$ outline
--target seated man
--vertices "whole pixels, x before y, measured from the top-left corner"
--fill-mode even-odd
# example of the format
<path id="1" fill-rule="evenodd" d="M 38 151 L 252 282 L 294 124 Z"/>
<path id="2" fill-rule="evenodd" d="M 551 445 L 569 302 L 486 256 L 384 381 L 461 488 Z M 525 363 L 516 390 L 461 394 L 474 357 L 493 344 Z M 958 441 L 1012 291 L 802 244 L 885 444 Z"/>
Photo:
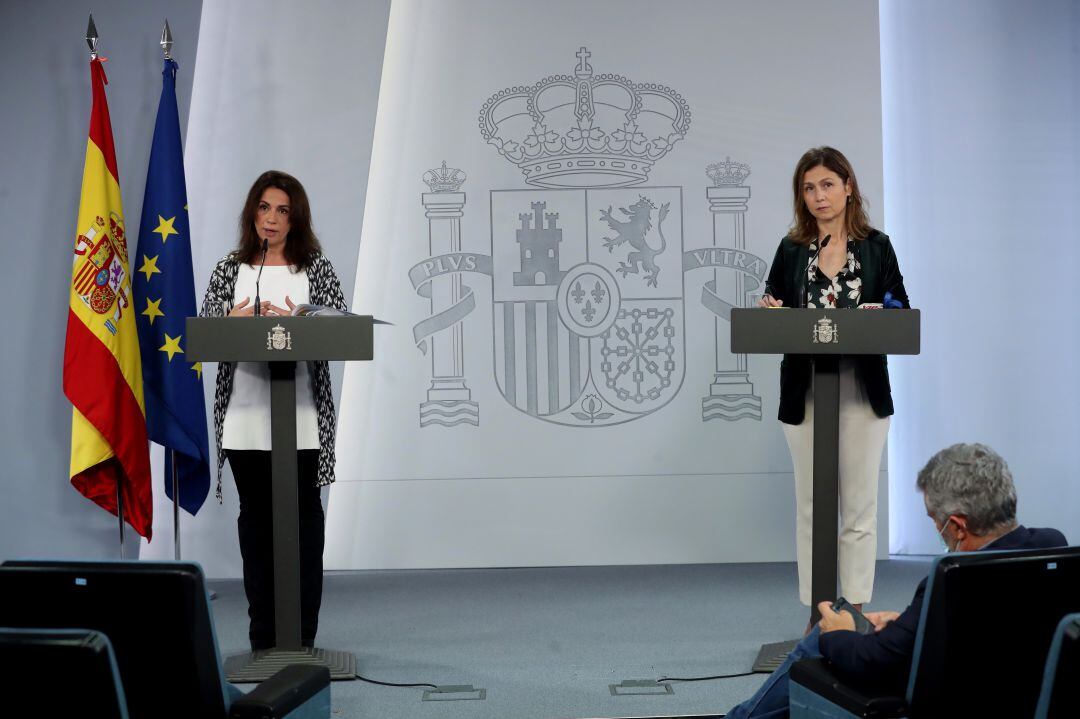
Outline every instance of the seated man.
<path id="1" fill-rule="evenodd" d="M 1028 529 L 1016 523 L 1017 496 L 1010 471 L 1001 456 L 982 444 L 956 444 L 937 453 L 918 474 L 917 489 L 923 494 L 928 516 L 933 520 L 947 551 L 1012 550 L 1059 547 L 1068 545 L 1062 533 L 1053 529 Z M 865 614 L 877 631 L 866 635 L 855 633 L 853 616 L 846 612 L 832 612 L 830 601 L 818 604 L 822 619 L 751 699 L 735 707 L 726 716 L 730 719 L 771 719 L 789 716 L 788 671 L 796 660 L 824 656 L 835 668 L 838 674 L 856 685 L 902 696 L 906 690 L 927 579 L 918 585 L 911 604 L 902 612 L 869 612 Z"/>

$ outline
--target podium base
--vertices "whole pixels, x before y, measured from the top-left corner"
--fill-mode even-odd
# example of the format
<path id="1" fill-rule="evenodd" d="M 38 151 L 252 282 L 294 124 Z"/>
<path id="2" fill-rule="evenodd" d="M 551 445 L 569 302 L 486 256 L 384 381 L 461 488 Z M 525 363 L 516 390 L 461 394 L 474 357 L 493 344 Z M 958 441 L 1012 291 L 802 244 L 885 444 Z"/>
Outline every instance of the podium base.
<path id="1" fill-rule="evenodd" d="M 787 641 L 763 644 L 752 666 L 752 672 L 759 673 L 772 673 L 782 664 L 798 644 L 800 640 L 796 639 Z"/>
<path id="2" fill-rule="evenodd" d="M 264 681 L 286 666 L 296 664 L 328 667 L 331 680 L 354 680 L 356 676 L 356 657 L 350 652 L 318 648 L 303 648 L 299 650 L 274 649 L 242 653 L 227 657 L 224 662 L 225 678 L 231 683 L 256 683 Z"/>

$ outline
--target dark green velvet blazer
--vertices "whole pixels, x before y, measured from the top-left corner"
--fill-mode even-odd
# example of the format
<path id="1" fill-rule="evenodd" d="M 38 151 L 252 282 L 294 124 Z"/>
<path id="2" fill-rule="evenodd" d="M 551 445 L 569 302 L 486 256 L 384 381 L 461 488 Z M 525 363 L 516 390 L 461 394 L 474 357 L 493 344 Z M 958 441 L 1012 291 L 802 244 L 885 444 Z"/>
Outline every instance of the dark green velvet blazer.
<path id="1" fill-rule="evenodd" d="M 883 303 L 886 291 L 905 308 L 911 307 L 894 250 L 887 235 L 874 229 L 866 239 L 854 242 L 855 255 L 861 267 L 859 275 L 862 279 L 862 303 Z M 806 303 L 806 270 L 809 260 L 808 246 L 798 244 L 784 236 L 777 250 L 767 278 L 765 292 L 783 303 L 787 307 L 804 307 Z M 802 424 L 805 411 L 805 397 L 812 380 L 812 357 L 808 355 L 785 355 L 781 365 L 781 389 L 778 419 L 786 424 Z M 880 417 L 891 416 L 894 410 L 885 355 L 860 355 L 855 358 L 856 374 L 862 383 L 875 414 Z"/>

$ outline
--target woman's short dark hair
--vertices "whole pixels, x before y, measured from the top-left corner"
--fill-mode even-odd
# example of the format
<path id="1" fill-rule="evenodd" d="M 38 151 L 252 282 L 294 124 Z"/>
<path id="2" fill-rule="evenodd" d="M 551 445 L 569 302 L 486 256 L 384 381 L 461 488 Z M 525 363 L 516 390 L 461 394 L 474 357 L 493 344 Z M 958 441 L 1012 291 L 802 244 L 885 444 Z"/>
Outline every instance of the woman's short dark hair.
<path id="1" fill-rule="evenodd" d="M 793 177 L 793 198 L 794 220 L 788 237 L 798 244 L 808 244 L 818 237 L 818 228 L 816 220 L 806 205 L 803 193 L 804 175 L 810 170 L 821 166 L 837 174 L 844 183 L 850 182 L 852 190 L 851 198 L 846 208 L 845 220 L 847 233 L 857 240 L 864 240 L 873 229 L 864 207 L 865 201 L 860 192 L 852 165 L 840 151 L 828 146 L 810 148 L 798 161 Z"/>
<path id="2" fill-rule="evenodd" d="M 1011 473 L 1003 458 L 986 445 L 975 444 L 956 444 L 940 451 L 931 458 L 918 474 L 916 487 L 924 494 L 928 511 L 939 524 L 943 524 L 951 514 L 966 516 L 969 531 L 976 535 L 984 535 L 991 531 L 1011 528 L 1016 522 L 1017 496 Z"/>
<path id="3" fill-rule="evenodd" d="M 269 188 L 277 188 L 289 196 L 289 217 L 290 229 L 286 239 L 284 253 L 286 261 L 300 269 L 306 269 L 315 256 L 321 252 L 321 246 L 312 228 L 311 212 L 307 195 L 301 183 L 294 177 L 281 171 L 271 170 L 260 175 L 250 189 L 239 219 L 240 237 L 236 257 L 241 263 L 254 264 L 258 261 L 262 243 L 256 232 L 255 222 L 258 206 L 264 192 Z"/>

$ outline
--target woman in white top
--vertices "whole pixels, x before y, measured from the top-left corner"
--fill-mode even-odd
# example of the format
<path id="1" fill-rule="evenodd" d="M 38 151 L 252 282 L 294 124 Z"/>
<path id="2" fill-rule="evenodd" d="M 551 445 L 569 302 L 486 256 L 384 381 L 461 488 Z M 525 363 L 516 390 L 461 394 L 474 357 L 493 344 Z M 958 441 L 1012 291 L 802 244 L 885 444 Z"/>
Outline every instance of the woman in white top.
<path id="1" fill-rule="evenodd" d="M 239 247 L 218 262 L 211 278 L 200 314 L 206 316 L 252 317 L 259 265 L 264 265 L 258 289 L 261 315 L 287 315 L 296 304 L 309 303 L 346 309 L 340 284 L 313 231 L 307 195 L 299 181 L 284 172 L 270 171 L 263 173 L 250 189 L 240 219 Z M 221 498 L 221 472 L 226 456 L 234 475 L 240 502 L 238 531 L 250 617 L 249 637 L 253 651 L 275 647 L 271 487 L 269 369 L 265 363 L 219 363 L 216 386 L 214 416 L 218 455 L 217 497 Z M 334 481 L 335 416 L 327 362 L 310 362 L 297 366 L 297 448 L 301 575 L 301 644 L 313 647 L 321 601 L 324 520 L 319 488 Z"/>

